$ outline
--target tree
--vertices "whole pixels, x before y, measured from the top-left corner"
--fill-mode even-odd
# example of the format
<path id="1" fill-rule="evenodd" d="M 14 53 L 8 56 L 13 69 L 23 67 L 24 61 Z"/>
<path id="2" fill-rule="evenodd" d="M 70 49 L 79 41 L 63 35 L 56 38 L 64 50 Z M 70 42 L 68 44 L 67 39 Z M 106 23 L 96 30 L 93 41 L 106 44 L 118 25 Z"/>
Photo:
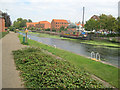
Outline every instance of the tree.
<path id="1" fill-rule="evenodd" d="M 96 20 L 92 18 L 87 21 L 85 25 L 85 29 L 88 30 L 95 30 L 93 29 L 98 30 L 102 30 L 100 29 L 111 31 L 116 31 L 117 26 L 116 22 L 117 22 L 116 18 L 111 15 L 107 15 L 103 14 L 98 17 L 101 19 Z"/>
<path id="2" fill-rule="evenodd" d="M 120 17 L 118 17 L 116 23 L 116 30 L 120 35 Z"/>
<path id="3" fill-rule="evenodd" d="M 31 18 L 30 20 L 29 18 L 27 22 L 32 22 Z"/>
<path id="4" fill-rule="evenodd" d="M 86 22 L 85 26 L 84 26 L 86 30 L 90 31 L 95 30 L 97 30 L 99 26 L 98 24 L 99 22 L 92 18 L 90 19 Z"/>
<path id="5" fill-rule="evenodd" d="M 2 13 L 3 18 L 4 16 L 5 22 L 5 27 L 10 27 L 11 26 L 11 22 L 10 17 L 7 13 Z"/>
<path id="6" fill-rule="evenodd" d="M 67 31 L 68 27 L 66 28 L 63 26 L 60 27 L 60 32 L 63 31 Z"/>
<path id="7" fill-rule="evenodd" d="M 115 31 L 116 25 L 116 19 L 111 15 L 109 15 L 106 20 L 106 29 L 109 31 Z"/>
<path id="8" fill-rule="evenodd" d="M 13 26 L 18 29 L 22 29 L 22 28 L 26 27 L 26 25 L 27 19 L 18 18 L 17 21 L 14 21 Z"/>

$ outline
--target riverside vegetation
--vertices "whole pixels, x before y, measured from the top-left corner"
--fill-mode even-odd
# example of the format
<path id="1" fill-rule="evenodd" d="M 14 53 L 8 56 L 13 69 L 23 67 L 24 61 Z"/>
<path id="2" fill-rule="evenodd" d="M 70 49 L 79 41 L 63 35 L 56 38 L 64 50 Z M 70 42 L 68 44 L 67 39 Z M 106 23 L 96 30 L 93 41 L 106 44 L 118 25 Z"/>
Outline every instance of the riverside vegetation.
<path id="1" fill-rule="evenodd" d="M 89 73 L 93 74 L 97 76 L 103 80 L 104 80 L 114 86 L 118 88 L 118 86 L 120 86 L 118 82 L 119 80 L 118 76 L 118 72 L 120 69 L 116 68 L 116 67 L 101 63 L 102 62 L 97 62 L 87 58 L 81 56 L 71 52 L 56 48 L 52 47 L 53 46 L 46 45 L 30 39 L 28 39 L 28 42 L 29 46 L 40 47 L 42 49 L 47 50 L 47 51 L 52 53 L 52 54 L 60 57 L 68 61 L 72 64 L 79 68 L 89 72 Z M 22 44 L 22 35 L 20 35 L 18 36 Z"/>
<path id="2" fill-rule="evenodd" d="M 23 79 L 24 83 L 27 88 L 106 88 L 98 81 L 94 81 L 96 80 L 91 79 L 90 74 L 82 69 L 76 67 L 69 62 L 68 61 L 56 59 L 50 55 L 47 54 L 42 51 L 42 49 L 38 48 L 25 48 L 25 49 L 14 51 L 13 52 L 16 65 L 18 70 L 20 70 L 20 74 Z"/>
<path id="3" fill-rule="evenodd" d="M 6 32 L 0 32 L 0 39 L 9 33 L 8 31 Z"/>

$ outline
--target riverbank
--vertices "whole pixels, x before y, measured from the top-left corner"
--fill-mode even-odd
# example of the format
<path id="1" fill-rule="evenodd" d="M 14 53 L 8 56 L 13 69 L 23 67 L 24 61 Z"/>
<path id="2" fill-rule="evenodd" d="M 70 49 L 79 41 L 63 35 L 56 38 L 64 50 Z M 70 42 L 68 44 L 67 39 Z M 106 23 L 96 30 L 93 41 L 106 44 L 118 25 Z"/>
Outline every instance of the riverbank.
<path id="1" fill-rule="evenodd" d="M 84 40 L 74 39 L 61 37 L 58 35 L 53 35 L 42 33 L 32 32 L 30 32 L 28 33 L 37 34 L 38 37 L 43 37 L 50 38 L 61 39 L 68 40 L 76 42 L 88 44 L 93 45 L 105 47 L 111 47 L 120 48 L 120 44 L 118 43 L 114 43 L 106 41 L 98 40 L 99 41 L 95 40 Z"/>
<path id="2" fill-rule="evenodd" d="M 74 53 L 63 50 L 56 48 L 55 48 L 51 46 L 46 45 L 33 40 L 28 39 L 28 42 L 30 46 L 39 47 L 43 49 L 48 51 L 49 52 L 50 52 L 55 55 L 60 57 L 68 61 L 72 64 L 73 64 L 81 69 L 83 69 L 89 72 L 90 72 L 90 73 L 95 75 L 103 80 L 107 81 L 107 82 L 116 87 L 118 87 L 118 70 L 120 70 L 120 69 L 117 68 L 109 65 L 104 64 L 100 62 L 97 62 L 87 58 L 81 56 Z M 23 36 L 19 35 L 20 40 L 22 43 L 22 37 Z"/>

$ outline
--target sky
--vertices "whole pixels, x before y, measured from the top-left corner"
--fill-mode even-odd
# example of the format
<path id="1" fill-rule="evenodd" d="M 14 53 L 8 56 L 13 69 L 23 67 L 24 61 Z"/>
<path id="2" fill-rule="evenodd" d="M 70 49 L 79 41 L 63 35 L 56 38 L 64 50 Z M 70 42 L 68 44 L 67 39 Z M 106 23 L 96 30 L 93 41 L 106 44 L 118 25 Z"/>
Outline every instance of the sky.
<path id="1" fill-rule="evenodd" d="M 117 18 L 118 16 L 118 3 L 120 0 L 0 0 L 0 10 L 3 12 L 7 12 L 10 16 L 12 22 L 13 22 L 19 18 L 30 19 L 34 22 L 44 21 L 46 20 L 50 22 L 53 20 L 51 19 L 63 19 L 70 20 L 72 22 L 78 22 L 78 21 L 82 22 L 83 11 L 83 7 L 85 7 L 85 21 L 89 20 L 93 15 L 99 15 L 103 14 L 110 15 L 110 14 Z"/>

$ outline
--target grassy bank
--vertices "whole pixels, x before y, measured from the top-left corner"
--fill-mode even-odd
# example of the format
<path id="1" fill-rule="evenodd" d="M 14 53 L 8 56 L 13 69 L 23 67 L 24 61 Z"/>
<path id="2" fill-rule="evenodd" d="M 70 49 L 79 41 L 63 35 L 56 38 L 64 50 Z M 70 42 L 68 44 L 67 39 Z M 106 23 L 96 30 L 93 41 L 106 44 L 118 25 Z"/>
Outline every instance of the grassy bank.
<path id="1" fill-rule="evenodd" d="M 114 43 L 106 41 L 101 41 L 103 40 L 99 41 L 87 40 L 81 40 L 68 38 L 61 37 L 57 35 L 53 35 L 41 33 L 31 32 L 28 33 L 37 34 L 38 37 L 42 37 L 51 38 L 62 39 L 74 41 L 76 42 L 88 44 L 100 46 L 105 46 L 116 47 L 120 47 L 120 44 L 116 43 Z"/>
<path id="2" fill-rule="evenodd" d="M 28 42 L 30 46 L 40 47 L 41 48 L 48 51 L 48 52 L 52 52 L 51 53 L 64 59 L 75 65 L 76 67 L 80 67 L 79 68 L 87 71 L 90 72 L 90 73 L 95 75 L 106 81 L 112 85 L 116 87 L 118 87 L 118 68 L 108 65 L 98 62 L 94 61 L 84 57 L 78 55 L 74 53 L 63 50 L 56 48 L 55 48 L 51 46 L 46 45 L 33 40 L 28 39 Z M 20 40 L 22 43 L 22 37 L 23 36 L 19 35 Z"/>
<path id="3" fill-rule="evenodd" d="M 9 33 L 10 32 L 0 32 L 0 39 Z"/>
<path id="4" fill-rule="evenodd" d="M 109 46 L 116 47 L 120 47 L 120 44 L 113 43 L 109 42 L 101 41 L 95 41 L 89 40 L 91 41 L 88 40 L 83 41 L 79 42 L 82 43 L 89 44 L 96 45 Z"/>
<path id="5" fill-rule="evenodd" d="M 60 60 L 56 59 L 50 55 L 46 54 L 42 49 L 38 48 L 28 48 L 21 50 L 13 51 L 14 57 L 15 62 L 18 70 L 20 70 L 20 74 L 23 79 L 25 86 L 25 87 L 30 88 L 103 88 L 103 85 L 99 83 L 99 82 L 92 79 L 89 73 L 81 69 L 77 68 L 69 63 L 68 61 Z"/>

